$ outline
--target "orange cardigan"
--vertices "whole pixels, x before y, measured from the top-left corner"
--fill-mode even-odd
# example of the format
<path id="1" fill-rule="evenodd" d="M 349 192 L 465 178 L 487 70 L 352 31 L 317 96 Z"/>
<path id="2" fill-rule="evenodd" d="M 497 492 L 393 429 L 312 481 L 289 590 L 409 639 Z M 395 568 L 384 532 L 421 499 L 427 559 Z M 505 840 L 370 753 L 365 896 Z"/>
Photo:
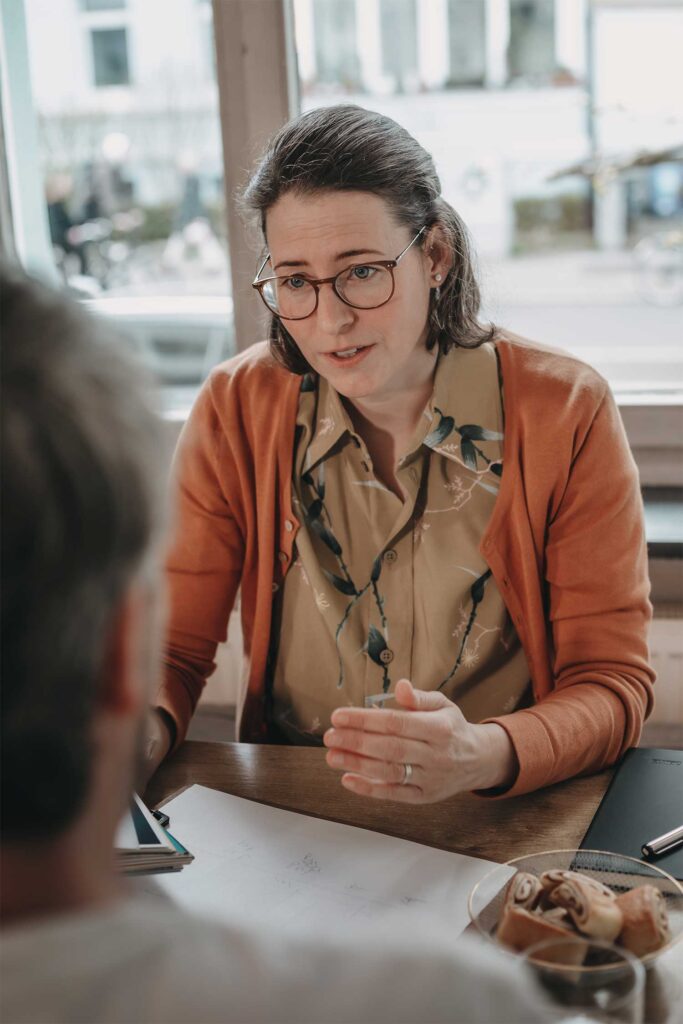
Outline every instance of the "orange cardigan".
<path id="1" fill-rule="evenodd" d="M 647 629 L 651 614 L 642 507 L 637 474 L 615 402 L 603 377 L 574 357 L 530 343 L 506 332 L 496 342 L 504 385 L 506 413 L 503 475 L 498 498 L 480 549 L 495 578 L 525 650 L 536 700 L 533 706 L 493 720 L 507 730 L 519 758 L 519 775 L 505 795 L 515 795 L 610 765 L 638 741 L 643 721 L 652 707 L 654 674 L 648 664 Z M 239 706 L 239 739 L 253 743 L 265 740 L 264 681 L 270 633 L 273 586 L 289 568 L 299 523 L 292 509 L 291 482 L 295 424 L 301 379 L 275 364 L 263 342 L 216 368 L 204 385 L 179 440 L 174 464 L 178 483 L 177 529 L 168 564 L 171 612 L 165 675 L 156 701 L 177 723 L 177 743 L 181 743 L 207 676 L 213 671 L 216 645 L 226 637 L 228 618 L 240 587 L 245 663 Z"/>

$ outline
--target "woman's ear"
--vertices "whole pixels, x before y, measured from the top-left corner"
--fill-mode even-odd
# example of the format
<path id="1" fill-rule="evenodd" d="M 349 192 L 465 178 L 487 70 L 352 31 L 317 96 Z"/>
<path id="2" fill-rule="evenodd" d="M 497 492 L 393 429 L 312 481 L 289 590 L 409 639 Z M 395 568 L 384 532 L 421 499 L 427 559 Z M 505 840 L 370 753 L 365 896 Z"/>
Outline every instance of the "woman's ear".
<path id="1" fill-rule="evenodd" d="M 453 264 L 453 257 L 443 229 L 438 223 L 431 227 L 427 237 L 424 251 L 428 261 L 428 271 L 430 278 L 430 283 L 434 288 L 443 284 Z"/>

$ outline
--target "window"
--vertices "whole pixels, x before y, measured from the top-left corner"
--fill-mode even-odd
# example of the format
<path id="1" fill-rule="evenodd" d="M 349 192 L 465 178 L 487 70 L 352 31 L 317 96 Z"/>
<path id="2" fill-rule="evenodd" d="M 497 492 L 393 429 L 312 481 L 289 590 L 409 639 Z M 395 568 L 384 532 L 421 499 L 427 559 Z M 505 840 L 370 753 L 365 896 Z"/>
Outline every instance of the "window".
<path id="1" fill-rule="evenodd" d="M 415 0 L 381 0 L 380 6 L 383 71 L 393 79 L 395 92 L 406 92 L 406 85 L 415 81 L 417 73 L 416 6 Z"/>
<path id="2" fill-rule="evenodd" d="M 129 85 L 130 81 L 129 71 L 127 31 L 124 27 L 114 29 L 95 29 L 91 31 L 94 84 L 98 87 Z"/>
<path id="3" fill-rule="evenodd" d="M 681 402 L 680 314 L 683 292 L 680 237 L 683 230 L 679 96 L 683 94 L 683 68 L 676 45 L 683 23 L 681 5 L 594 0 L 422 0 L 391 5 L 395 38 L 407 40 L 417 71 L 398 83 L 387 62 L 387 6 L 380 0 L 292 0 L 302 108 L 307 109 L 332 102 L 354 102 L 381 111 L 405 126 L 434 157 L 446 200 L 464 216 L 479 255 L 485 316 L 526 336 L 573 351 L 603 372 L 617 391 L 623 408 L 636 407 L 654 392 L 660 404 Z M 73 1 L 24 0 L 0 7 L 1 15 L 26 7 L 34 103 L 41 127 L 39 160 L 52 220 L 54 248 L 60 272 L 69 285 L 102 301 L 150 297 L 162 308 L 169 297 L 231 297 L 217 95 L 206 52 L 208 0 L 163 0 L 169 31 L 150 39 L 148 0 L 125 4 L 133 81 L 124 91 L 89 88 L 90 29 L 120 28 L 119 15 L 87 14 Z M 248 5 L 252 36 L 226 18 L 221 40 L 238 37 L 243 45 L 268 34 L 281 9 L 276 0 Z M 250 132 L 265 137 L 285 114 L 283 77 L 273 85 L 273 103 L 253 102 Z M 177 339 L 155 330 L 153 345 L 164 378 L 182 386 L 192 373 L 171 364 Z M 233 95 L 248 108 L 263 69 L 246 78 L 236 72 Z M 255 153 L 239 135 L 230 160 L 241 172 Z M 230 73 L 224 56 L 218 69 L 225 79 Z M 14 123 L 30 116 L 28 100 Z M 60 30 L 72 47 L 56 44 Z M 511 65 L 520 72 L 509 82 Z"/>
<path id="4" fill-rule="evenodd" d="M 117 14 L 83 13 L 84 3 L 45 4 L 45 0 L 24 0 L 33 102 L 38 122 L 38 153 L 48 217 L 52 255 L 60 278 L 71 292 L 90 302 L 92 310 L 114 320 L 128 338 L 132 349 L 164 385 L 164 399 L 175 407 L 185 406 L 210 367 L 234 351 L 234 337 L 223 181 L 223 160 L 216 85 L 211 4 L 164 0 L 165 32 L 150 38 L 148 1 L 126 4 L 125 27 Z M 56 37 L 70 39 L 71 50 L 53 45 Z M 134 75 L 130 66 L 129 45 L 136 41 Z M 108 88 L 113 86 L 126 86 L 124 94 Z"/>
<path id="5" fill-rule="evenodd" d="M 304 110 L 332 102 L 353 102 L 381 112 L 402 124 L 434 157 L 445 199 L 461 214 L 472 234 L 481 269 L 484 316 L 518 333 L 574 352 L 604 373 L 621 396 L 637 403 L 648 393 L 681 393 L 680 311 L 683 300 L 683 195 L 678 98 L 683 92 L 683 69 L 672 42 L 683 26 L 681 7 L 604 3 L 592 0 L 417 0 L 413 3 L 349 0 L 344 4 L 316 3 L 316 7 L 356 25 L 361 81 L 350 91 L 347 75 L 328 64 L 324 86 L 312 71 L 326 28 L 306 16 L 311 0 L 294 0 L 295 28 Z"/>
<path id="6" fill-rule="evenodd" d="M 80 5 L 82 10 L 88 12 L 115 10 L 119 10 L 125 8 L 126 4 L 126 0 L 80 0 Z"/>
<path id="7" fill-rule="evenodd" d="M 347 0 L 314 0 L 313 15 L 315 30 L 315 51 L 316 77 L 318 82 L 340 84 L 348 91 L 357 88 L 359 84 L 359 66 L 356 41 L 356 12 L 355 5 Z"/>
<path id="8" fill-rule="evenodd" d="M 554 0 L 510 0 L 510 34 L 508 56 L 510 78 L 547 79 L 555 69 L 554 19 L 555 15 Z"/>
<path id="9" fill-rule="evenodd" d="M 448 8 L 449 50 L 449 74 L 448 85 L 452 87 L 471 86 L 480 86 L 484 84 L 486 69 L 486 9 L 484 0 L 449 0 Z"/>

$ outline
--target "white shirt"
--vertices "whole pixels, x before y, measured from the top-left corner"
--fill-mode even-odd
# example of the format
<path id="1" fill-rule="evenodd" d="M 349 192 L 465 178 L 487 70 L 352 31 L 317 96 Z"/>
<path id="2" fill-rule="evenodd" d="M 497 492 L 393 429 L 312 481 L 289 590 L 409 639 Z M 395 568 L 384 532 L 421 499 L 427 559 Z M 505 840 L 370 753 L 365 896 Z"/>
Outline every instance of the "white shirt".
<path id="1" fill-rule="evenodd" d="M 153 900 L 128 900 L 108 911 L 84 912 L 8 927 L 2 936 L 0 1016 L 4 1024 L 33 1022 L 97 1024 L 251 1022 L 426 1022 L 497 1022 L 528 1024 L 546 1019 L 531 984 L 514 958 L 483 943 L 470 943 L 444 932 L 427 934 L 399 912 L 382 921 L 339 926 L 331 919 L 328 935 L 307 935 L 296 923 L 271 935 L 265 920 L 256 915 L 249 930 L 223 928 Z"/>

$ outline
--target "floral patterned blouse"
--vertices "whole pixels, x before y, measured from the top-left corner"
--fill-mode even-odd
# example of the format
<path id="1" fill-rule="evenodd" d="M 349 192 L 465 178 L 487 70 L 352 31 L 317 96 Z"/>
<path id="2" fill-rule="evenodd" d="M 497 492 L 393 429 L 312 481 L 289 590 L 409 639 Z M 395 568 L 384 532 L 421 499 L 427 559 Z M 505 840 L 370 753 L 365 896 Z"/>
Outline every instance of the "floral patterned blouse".
<path id="1" fill-rule="evenodd" d="M 275 598 L 267 690 L 267 707 L 272 741 L 319 744 L 334 708 L 345 705 L 385 707 L 399 678 L 409 678 L 418 689 L 440 689 L 472 722 L 513 711 L 530 703 L 529 671 L 521 645 L 479 545 L 495 503 L 503 469 L 503 402 L 495 347 L 487 343 L 476 349 L 455 348 L 437 362 L 433 392 L 409 449 L 395 473 L 404 493 L 403 501 L 375 477 L 372 462 L 362 438 L 355 431 L 338 393 L 322 378 L 304 376 L 296 425 L 293 482 L 293 503 L 302 524 L 290 570 Z"/>

